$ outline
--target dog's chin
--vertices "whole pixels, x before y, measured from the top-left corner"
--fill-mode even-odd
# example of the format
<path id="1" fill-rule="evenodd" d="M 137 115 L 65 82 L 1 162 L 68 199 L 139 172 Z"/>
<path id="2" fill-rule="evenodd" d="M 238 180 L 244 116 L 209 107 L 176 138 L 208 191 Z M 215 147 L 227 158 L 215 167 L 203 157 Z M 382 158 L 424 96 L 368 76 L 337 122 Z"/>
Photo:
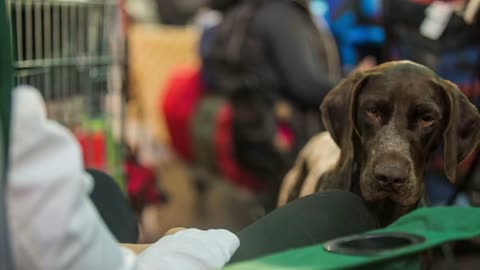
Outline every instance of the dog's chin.
<path id="1" fill-rule="evenodd" d="M 401 208 L 411 208 L 412 206 L 417 204 L 420 198 L 419 193 L 414 191 L 416 190 L 407 185 L 403 187 L 396 190 L 385 190 L 383 189 L 373 181 L 366 180 L 362 181 L 361 179 L 360 184 L 360 190 L 362 196 L 366 202 L 379 202 L 388 200 L 396 204 Z"/>

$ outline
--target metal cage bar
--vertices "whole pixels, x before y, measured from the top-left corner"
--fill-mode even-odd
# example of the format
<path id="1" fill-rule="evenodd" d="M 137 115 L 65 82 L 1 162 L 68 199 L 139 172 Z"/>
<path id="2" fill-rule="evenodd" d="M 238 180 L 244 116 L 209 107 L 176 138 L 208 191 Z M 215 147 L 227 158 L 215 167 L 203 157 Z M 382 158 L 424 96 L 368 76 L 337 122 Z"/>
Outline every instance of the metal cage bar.
<path id="1" fill-rule="evenodd" d="M 108 121 L 110 112 L 106 102 L 111 92 L 120 93 L 122 85 L 114 80 L 118 79 L 117 68 L 124 63 L 123 56 L 112 52 L 110 44 L 112 37 L 115 33 L 117 9 L 116 0 L 7 0 L 8 13 L 10 18 L 15 47 L 14 59 L 15 77 L 15 84 L 29 84 L 40 90 L 46 102 L 48 115 L 75 131 L 79 128 L 99 129 L 98 123 L 101 122 L 101 129 L 105 136 L 110 136 L 111 130 Z M 98 153 L 94 146 L 87 145 L 84 154 L 87 160 Z M 121 135 L 116 135 L 116 145 L 120 145 Z"/>

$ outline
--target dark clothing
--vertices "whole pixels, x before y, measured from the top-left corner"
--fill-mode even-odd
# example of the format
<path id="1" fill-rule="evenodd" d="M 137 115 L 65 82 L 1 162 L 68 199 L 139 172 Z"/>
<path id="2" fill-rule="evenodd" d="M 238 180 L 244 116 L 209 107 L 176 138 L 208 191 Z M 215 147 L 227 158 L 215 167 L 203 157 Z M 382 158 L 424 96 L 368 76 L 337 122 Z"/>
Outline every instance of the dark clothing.
<path id="1" fill-rule="evenodd" d="M 208 0 L 207 3 L 208 7 L 215 10 L 223 12 L 240 2 L 242 0 Z"/>
<path id="2" fill-rule="evenodd" d="M 251 259 L 265 255 L 290 249 L 321 243 L 339 237 L 365 232 L 377 228 L 377 221 L 370 213 L 361 198 L 349 192 L 329 191 L 314 194 L 294 201 L 272 212 L 256 222 L 237 233 L 240 240 L 240 247 L 233 256 L 230 262 L 234 262 Z"/>
<path id="3" fill-rule="evenodd" d="M 262 88 L 273 92 L 277 95 L 303 107 L 318 107 L 326 94 L 337 82 L 337 78 L 331 78 L 332 71 L 328 69 L 325 56 L 325 49 L 321 41 L 321 37 L 307 9 L 294 1 L 288 0 L 271 0 L 261 4 L 255 13 L 245 35 L 246 45 L 256 43 L 244 49 L 250 51 L 241 56 L 241 61 L 250 64 L 249 72 L 256 74 L 258 79 L 262 81 Z M 215 30 L 207 32 L 208 37 L 204 37 L 201 47 L 201 52 L 204 65 L 204 72 L 208 73 L 207 87 L 213 91 L 223 91 L 225 87 L 222 83 L 222 66 L 212 60 L 211 49 L 218 50 L 213 43 L 217 34 Z M 225 16 L 229 16 L 228 12 Z"/>
<path id="4" fill-rule="evenodd" d="M 268 195 L 267 212 L 274 205 L 281 180 L 292 164 L 296 155 L 311 136 L 322 130 L 319 107 L 324 97 L 336 82 L 334 67 L 328 64 L 327 47 L 305 3 L 299 0 L 244 0 L 225 11 L 223 21 L 213 29 L 205 31 L 201 41 L 200 50 L 203 62 L 203 78 L 210 92 L 228 97 L 233 109 L 232 124 L 233 138 L 232 143 L 236 159 L 240 166 L 269 181 Z M 274 143 L 282 125 L 292 132 L 293 142 L 285 150 L 280 150 Z M 288 116 L 282 119 L 276 114 L 275 107 L 280 102 L 288 103 Z"/>
<path id="5" fill-rule="evenodd" d="M 94 181 L 94 187 L 90 197 L 92 201 L 107 227 L 119 242 L 124 243 L 137 243 L 139 234 L 138 223 L 135 215 L 129 204 L 128 200 L 111 177 L 105 173 L 91 169 L 86 170 L 92 177 Z"/>
<path id="6" fill-rule="evenodd" d="M 302 106 L 311 106 L 317 108 L 320 104 L 327 92 L 333 88 L 337 81 L 330 77 L 326 63 L 325 50 L 320 39 L 319 32 L 305 7 L 285 0 L 278 0 L 267 3 L 259 11 L 253 22 L 253 28 L 265 47 L 266 53 L 272 67 L 276 72 L 278 83 L 278 89 L 282 95 L 291 101 Z"/>

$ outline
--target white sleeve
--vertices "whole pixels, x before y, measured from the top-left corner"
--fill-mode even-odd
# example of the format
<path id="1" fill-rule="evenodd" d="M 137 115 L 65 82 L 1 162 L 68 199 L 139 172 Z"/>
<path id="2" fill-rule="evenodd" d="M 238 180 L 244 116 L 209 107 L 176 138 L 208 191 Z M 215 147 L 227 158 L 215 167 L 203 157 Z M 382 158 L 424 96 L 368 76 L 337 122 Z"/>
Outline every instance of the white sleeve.
<path id="1" fill-rule="evenodd" d="M 140 270 L 191 269 L 198 270 L 221 269 L 229 260 L 240 244 L 237 236 L 226 230 L 211 230 L 203 231 L 196 229 L 186 229 L 178 232 L 172 235 L 165 236 L 148 248 L 137 257 L 137 269 Z"/>
<path id="2" fill-rule="evenodd" d="M 7 192 L 8 213 L 16 266 L 17 270 L 87 270 L 157 269 L 161 270 L 182 269 L 203 270 L 221 268 L 230 258 L 239 245 L 239 239 L 233 234 L 224 230 L 212 230 L 204 231 L 189 229 L 162 238 L 137 257 L 130 251 L 120 247 L 103 222 L 86 193 L 89 188 L 82 162 L 81 153 L 78 144 L 69 131 L 56 123 L 47 119 L 43 102 L 38 92 L 30 87 L 22 87 L 15 90 L 13 96 L 9 180 Z"/>
<path id="3" fill-rule="evenodd" d="M 86 194 L 86 183 L 80 148 L 70 132 L 56 123 L 47 119 L 43 102 L 38 92 L 30 87 L 21 87 L 13 91 L 13 101 L 11 135 L 9 182 L 7 193 L 8 212 L 16 269 L 21 270 L 58 270 L 133 269 L 135 259 L 133 254 L 119 248 L 118 244 L 106 227 Z"/>

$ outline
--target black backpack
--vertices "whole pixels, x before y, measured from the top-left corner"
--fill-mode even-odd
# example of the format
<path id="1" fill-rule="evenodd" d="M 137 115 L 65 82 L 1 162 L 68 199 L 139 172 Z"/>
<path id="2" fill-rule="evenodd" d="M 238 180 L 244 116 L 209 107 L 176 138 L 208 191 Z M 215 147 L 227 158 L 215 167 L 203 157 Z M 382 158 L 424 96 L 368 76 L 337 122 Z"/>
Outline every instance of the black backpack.
<path id="1" fill-rule="evenodd" d="M 278 120 L 274 113 L 274 107 L 278 99 L 275 94 L 276 80 L 273 68 L 269 66 L 269 62 L 263 52 L 265 51 L 252 29 L 253 20 L 258 10 L 268 0 L 243 0 L 227 10 L 223 20 L 217 27 L 213 43 L 207 54 L 206 59 L 214 77 L 216 84 L 215 92 L 228 98 L 233 108 L 233 144 L 235 157 L 241 166 L 261 176 L 269 178 L 280 167 L 285 167 L 285 155 L 277 151 L 273 144 L 277 127 Z"/>

